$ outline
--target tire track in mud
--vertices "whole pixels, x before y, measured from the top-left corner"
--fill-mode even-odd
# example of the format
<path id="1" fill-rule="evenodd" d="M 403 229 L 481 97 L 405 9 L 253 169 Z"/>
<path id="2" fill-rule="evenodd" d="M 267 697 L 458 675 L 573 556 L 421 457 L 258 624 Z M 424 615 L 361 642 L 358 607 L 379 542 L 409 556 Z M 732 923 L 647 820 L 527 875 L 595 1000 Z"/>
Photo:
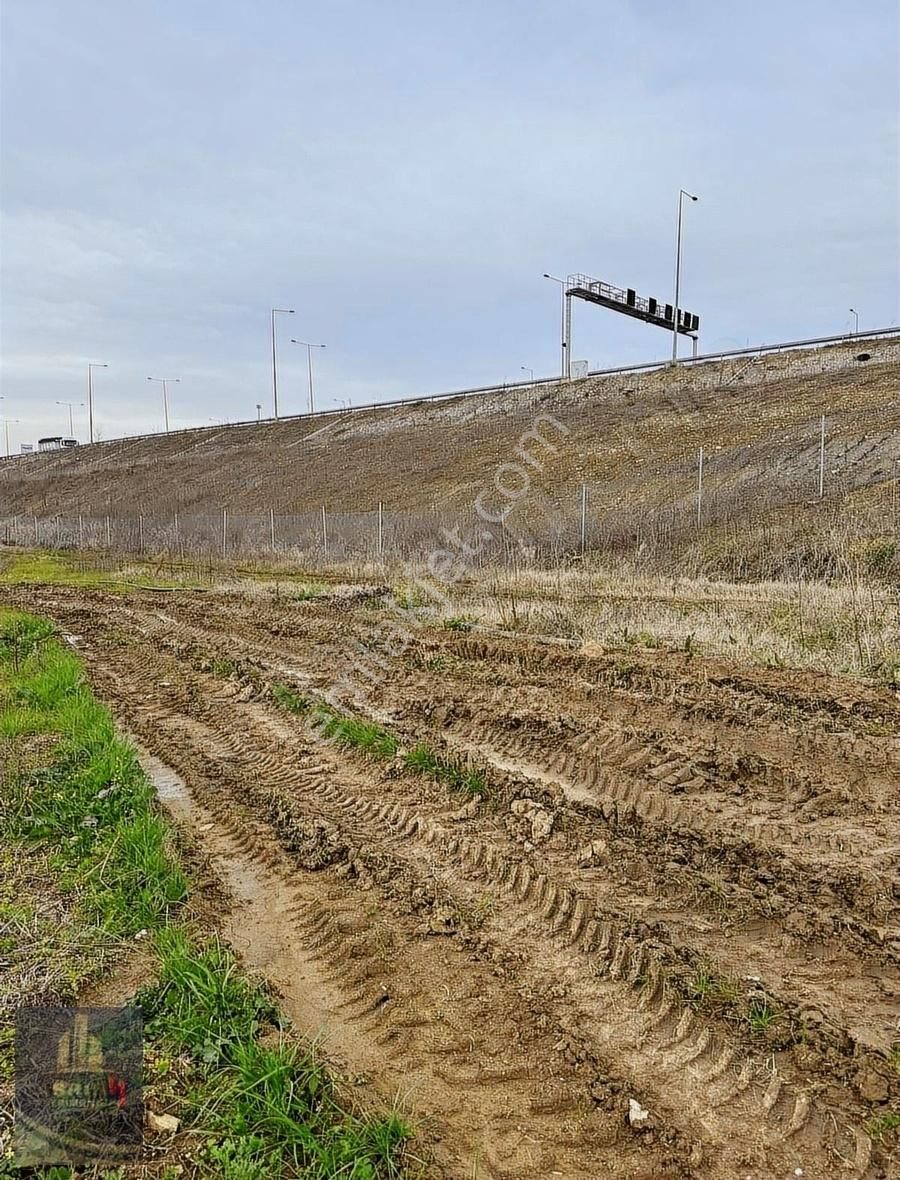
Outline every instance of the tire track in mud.
<path id="1" fill-rule="evenodd" d="M 238 902 L 225 923 L 224 934 L 251 966 L 265 973 L 282 993 L 284 1009 L 307 1035 L 317 1038 L 324 1029 L 326 1050 L 357 1075 L 373 1075 L 386 1098 L 398 1093 L 414 1117 L 425 1115 L 424 1139 L 442 1176 L 502 1180 L 556 1176 L 568 1180 L 590 1180 L 597 1175 L 654 1177 L 684 1174 L 671 1151 L 646 1145 L 625 1130 L 622 1118 L 600 1111 L 591 1100 L 585 1067 L 576 1077 L 558 1050 L 558 1030 L 531 1026 L 523 1040 L 522 1000 L 513 1006 L 494 982 L 493 969 L 468 961 L 461 970 L 445 940 L 423 939 L 411 922 L 380 914 L 369 893 L 348 887 L 332 874 L 300 873 L 261 825 L 197 773 L 204 804 L 157 758 L 144 759 L 164 801 L 179 821 L 199 832 L 215 868 Z M 163 714 L 157 705 L 144 703 L 126 711 L 140 727 L 164 736 Z M 203 754 L 176 747 L 186 765 L 222 756 L 221 736 L 210 730 Z M 192 728 L 174 724 L 171 736 Z"/>
<path id="2" fill-rule="evenodd" d="M 494 714 L 477 714 L 469 720 L 453 719 L 449 732 L 458 734 L 462 745 L 491 761 L 513 769 L 527 765 L 535 778 L 559 785 L 572 801 L 600 806 L 608 816 L 632 817 L 658 828 L 696 832 L 713 840 L 733 839 L 738 832 L 747 843 L 764 845 L 808 867 L 821 864 L 821 853 L 835 853 L 858 866 L 869 861 L 875 887 L 888 896 L 898 865 L 898 848 L 875 822 L 852 829 L 852 818 L 801 825 L 789 818 L 773 819 L 779 809 L 775 806 L 749 814 L 746 804 L 732 803 L 724 793 L 699 792 L 708 782 L 691 760 L 658 751 L 657 746 L 634 734 L 598 729 L 557 743 L 553 754 L 549 754 L 547 737 L 511 728 Z M 881 915 L 883 921 L 897 920 L 897 911 Z"/>
<path id="3" fill-rule="evenodd" d="M 649 1090 L 631 1089 L 680 1130 L 678 1157 L 697 1176 L 739 1174 L 712 1170 L 710 1158 L 692 1158 L 684 1145 L 693 1135 L 692 1112 L 697 1110 L 698 1137 L 713 1154 L 753 1147 L 765 1150 L 762 1176 L 777 1175 L 796 1158 L 808 1167 L 811 1157 L 823 1176 L 863 1174 L 867 1168 L 868 1139 L 845 1128 L 837 1105 L 839 1132 L 835 1140 L 829 1105 L 775 1075 L 764 1091 L 755 1072 L 749 1078 L 731 1067 L 728 1039 L 671 996 L 650 948 L 635 947 L 623 934 L 622 924 L 601 916 L 586 917 L 590 902 L 566 883 L 533 866 L 531 891 L 520 882 L 522 860 L 511 860 L 496 842 L 458 833 L 450 809 L 426 802 L 383 801 L 385 784 L 362 784 L 351 760 L 334 759 L 334 751 L 309 751 L 305 768 L 293 748 L 272 746 L 272 729 L 284 724 L 270 716 L 268 738 L 248 724 L 247 708 L 269 717 L 264 706 L 246 706 L 232 697 L 215 696 L 212 721 L 203 708 L 205 679 L 186 670 L 188 682 L 201 687 L 199 703 L 158 688 L 160 662 L 171 657 L 153 651 L 154 669 L 126 649 L 105 651 L 99 663 L 125 664 L 134 682 L 116 692 L 131 709 L 144 691 L 145 725 L 152 731 L 161 716 L 179 718 L 182 728 L 176 740 L 192 749 L 191 775 L 199 775 L 210 792 L 229 790 L 237 796 L 240 781 L 260 776 L 285 793 L 300 797 L 310 815 L 324 815 L 355 844 L 377 848 L 391 863 L 416 876 L 438 863 L 469 900 L 487 886 L 503 899 L 503 919 L 519 948 L 529 945 L 528 962 L 516 965 L 517 978 L 526 979 L 530 965 L 546 964 L 547 946 L 552 944 L 552 974 L 575 988 L 579 1005 L 588 1007 L 589 1044 L 618 1059 L 620 1076 L 630 1078 L 635 1072 L 655 1079 Z M 272 663 L 271 650 L 140 609 L 147 645 L 188 646 L 215 651 L 218 646 Z M 287 644 L 282 657 L 294 661 L 299 678 L 317 679 L 322 662 L 334 656 L 329 644 L 308 663 Z M 612 1022 L 601 1014 L 637 1010 L 630 1042 L 620 1024 L 611 1043 L 602 1041 Z M 244 817 L 236 826 L 241 839 L 273 853 L 267 826 L 255 835 Z M 323 790 L 323 779 L 335 774 L 354 785 L 337 797 Z M 581 945 L 589 920 L 600 924 L 596 946 Z M 685 1098 L 683 1111 L 670 1110 L 667 1097 Z M 705 1124 L 704 1103 L 713 1103 L 712 1130 Z M 572 920 L 586 928 L 570 944 Z M 755 1123 L 765 1118 L 765 1130 L 754 1139 Z M 599 1000 L 589 989 L 604 980 Z M 490 928 L 495 949 L 503 933 Z M 651 1046 L 649 1059 L 639 1055 L 644 1043 Z M 585 960 L 597 979 L 585 979 Z M 417 820 L 412 830 L 402 807 Z M 737 1109 L 714 1105 L 730 1099 Z M 657 1087 L 670 1092 L 656 1102 Z M 706 1091 L 702 1102 L 694 1091 Z M 853 1162 L 846 1171 L 841 1159 Z M 664 1170 L 651 1175 L 676 1175 Z"/>
<path id="4" fill-rule="evenodd" d="M 736 1126 L 755 1128 L 756 1150 L 766 1153 L 753 1163 L 768 1167 L 772 1176 L 810 1162 L 811 1155 L 832 1160 L 836 1155 L 853 1162 L 853 1174 L 861 1176 L 868 1170 L 869 1139 L 843 1127 L 822 1146 L 829 1129 L 827 1113 L 818 1112 L 807 1093 L 797 1092 L 773 1074 L 765 1090 L 760 1092 L 757 1070 L 745 1062 L 739 1070 L 739 1050 L 725 1043 L 667 992 L 660 967 L 646 947 L 630 947 L 611 922 L 596 921 L 584 900 L 526 864 L 513 864 L 491 844 L 452 834 L 447 828 L 400 803 L 385 803 L 344 792 L 315 768 L 305 770 L 283 762 L 275 752 L 258 747 L 245 725 L 190 718 L 189 724 L 176 723 L 172 730 L 189 736 L 219 767 L 241 775 L 261 772 L 268 783 L 295 792 L 301 789 L 319 805 L 316 810 L 352 832 L 356 845 L 383 846 L 386 832 L 402 841 L 404 864 L 410 865 L 412 843 L 420 843 L 423 872 L 434 862 L 426 846 L 440 853 L 443 866 L 452 863 L 476 883 L 483 881 L 506 895 L 504 910 L 515 908 L 528 920 L 513 924 L 519 949 L 537 921 L 541 928 L 531 956 L 538 959 L 549 935 L 555 942 L 553 973 L 564 978 L 577 970 L 572 959 L 589 959 L 591 987 L 582 979 L 579 999 L 584 1021 L 607 1031 L 601 1048 L 621 1056 L 623 1039 L 630 1048 L 632 1078 L 652 1072 L 653 1106 L 663 1107 L 660 1086 L 680 1099 L 681 1120 L 700 1142 L 700 1136 L 720 1159 L 727 1159 Z M 159 729 L 165 704 L 153 698 L 153 686 L 137 667 L 132 671 L 141 685 L 147 721 Z M 253 848 L 255 839 L 245 825 L 237 825 L 247 850 Z M 215 701 L 216 712 L 227 712 L 228 698 Z M 732 1161 L 734 1167 L 747 1166 L 746 1155 Z M 694 1115 L 696 1125 L 685 1119 L 686 1111 Z"/>

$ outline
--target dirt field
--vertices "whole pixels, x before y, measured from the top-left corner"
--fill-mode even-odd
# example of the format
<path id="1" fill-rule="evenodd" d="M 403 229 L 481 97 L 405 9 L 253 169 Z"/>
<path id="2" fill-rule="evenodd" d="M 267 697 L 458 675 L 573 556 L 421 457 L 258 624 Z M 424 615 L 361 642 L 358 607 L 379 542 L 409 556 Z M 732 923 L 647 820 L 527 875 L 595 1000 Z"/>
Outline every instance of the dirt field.
<path id="1" fill-rule="evenodd" d="M 389 605 L 376 594 L 282 603 L 238 593 L 120 593 L 61 587 L 21 588 L 3 597 L 56 620 L 86 659 L 96 689 L 145 748 L 162 799 L 202 846 L 236 903 L 224 920 L 227 939 L 281 990 L 285 1009 L 303 1031 L 323 1034 L 327 1050 L 354 1078 L 409 1109 L 437 1175 L 462 1180 L 865 1177 L 897 1175 L 895 1124 L 900 1084 L 900 925 L 898 921 L 900 702 L 893 691 L 823 674 L 732 665 L 680 651 L 576 649 L 534 639 L 418 627 L 411 643 L 387 642 Z M 398 735 L 397 752 L 380 758 L 335 742 L 272 696 L 273 685 L 316 700 L 342 679 L 355 688 L 354 712 Z M 414 769 L 402 754 L 424 743 L 441 766 L 472 767 L 485 784 L 476 794 Z"/>

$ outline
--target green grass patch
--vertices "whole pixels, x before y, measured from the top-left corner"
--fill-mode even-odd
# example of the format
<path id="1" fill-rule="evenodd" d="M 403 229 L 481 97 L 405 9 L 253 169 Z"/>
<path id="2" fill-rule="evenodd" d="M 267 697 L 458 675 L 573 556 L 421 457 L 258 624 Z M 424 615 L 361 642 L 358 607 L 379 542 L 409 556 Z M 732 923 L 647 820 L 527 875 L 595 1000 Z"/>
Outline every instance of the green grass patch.
<path id="1" fill-rule="evenodd" d="M 470 616 L 450 616 L 442 621 L 441 625 L 443 629 L 455 632 L 468 632 L 472 630 L 476 620 Z"/>
<path id="2" fill-rule="evenodd" d="M 345 748 L 356 748 L 374 757 L 386 759 L 396 757 L 401 743 L 396 735 L 378 725 L 341 713 L 325 703 L 302 695 L 283 685 L 276 684 L 271 687 L 272 698 L 285 710 L 308 718 L 325 738 L 333 740 Z M 454 789 L 469 794 L 486 796 L 488 792 L 487 782 L 483 773 L 440 756 L 425 743 L 420 743 L 403 755 L 403 763 L 410 770 L 425 775 Z"/>
<path id="3" fill-rule="evenodd" d="M 766 1035 L 780 1019 L 780 1013 L 764 999 L 753 999 L 748 1005 L 745 1017 L 746 1022 L 751 1032 L 756 1035 Z"/>
<path id="4" fill-rule="evenodd" d="M 0 585 L 20 585 L 29 584 L 95 586 L 107 585 L 117 580 L 108 574 L 95 569 L 88 569 L 70 555 L 35 551 L 15 554 L 4 560 L 0 569 Z"/>
<path id="5" fill-rule="evenodd" d="M 439 756 L 426 743 L 419 743 L 404 756 L 404 764 L 411 769 L 443 783 L 453 789 L 473 795 L 478 794 L 484 797 L 487 793 L 487 784 L 483 773 Z"/>
<path id="6" fill-rule="evenodd" d="M 883 1142 L 900 1130 L 900 1112 L 889 1112 L 874 1117 L 867 1122 L 865 1128 L 868 1135 L 877 1142 Z"/>
<path id="7" fill-rule="evenodd" d="M 91 694 L 79 658 L 55 637 L 47 621 L 23 614 L 6 615 L 0 630 L 0 738 L 12 748 L 0 798 L 0 836 L 24 846 L 52 850 L 54 866 L 64 889 L 74 894 L 83 920 L 99 926 L 106 936 L 125 937 L 165 923 L 170 912 L 186 895 L 186 879 L 170 853 L 165 825 L 154 812 L 153 791 L 131 746 L 118 737 L 110 713 Z M 41 757 L 15 767 L 17 743 L 43 733 L 51 739 Z"/>
<path id="8" fill-rule="evenodd" d="M 288 711 L 306 717 L 319 731 L 322 736 L 345 748 L 354 748 L 377 758 L 391 758 L 396 755 L 399 745 L 397 737 L 388 730 L 378 725 L 340 712 L 324 702 L 307 698 L 282 685 L 275 684 L 271 690 L 273 699 Z"/>
<path id="9" fill-rule="evenodd" d="M 188 1063 L 179 1113 L 205 1141 L 198 1155 L 202 1174 L 241 1180 L 345 1180 L 393 1180 L 403 1174 L 402 1156 L 412 1131 L 396 1113 L 364 1115 L 348 1110 L 325 1066 L 311 1053 L 281 1038 L 279 1014 L 266 993 L 239 973 L 232 953 L 217 942 L 196 946 L 179 930 L 169 930 L 158 935 L 159 983 L 138 994 L 150 1040 L 159 1052 Z"/>
<path id="10" fill-rule="evenodd" d="M 327 588 L 321 583 L 310 582 L 310 583 L 300 585 L 291 589 L 287 596 L 292 601 L 300 602 L 314 600 L 320 597 L 325 593 Z"/>

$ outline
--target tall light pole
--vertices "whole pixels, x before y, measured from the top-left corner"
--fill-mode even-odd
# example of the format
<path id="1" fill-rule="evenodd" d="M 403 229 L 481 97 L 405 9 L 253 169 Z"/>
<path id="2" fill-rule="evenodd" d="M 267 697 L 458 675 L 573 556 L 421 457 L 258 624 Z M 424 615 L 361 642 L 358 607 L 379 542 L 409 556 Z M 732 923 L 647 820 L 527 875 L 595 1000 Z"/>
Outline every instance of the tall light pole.
<path id="1" fill-rule="evenodd" d="M 683 205 L 684 197 L 688 197 L 692 201 L 696 202 L 700 199 L 682 188 L 679 192 L 677 223 L 675 284 L 674 303 L 673 338 L 672 361 L 677 363 L 678 343 L 678 328 L 681 266 Z"/>
<path id="2" fill-rule="evenodd" d="M 55 404 L 68 407 L 69 427 L 69 436 L 74 437 L 73 416 L 73 406 L 83 407 L 85 403 L 73 403 L 65 401 L 61 401 L 57 400 Z"/>
<path id="3" fill-rule="evenodd" d="M 6 458 L 10 458 L 10 445 L 9 428 L 11 424 L 18 424 L 20 420 L 4 418 L 5 444 L 5 454 Z"/>
<path id="4" fill-rule="evenodd" d="M 854 334 L 857 335 L 859 334 L 859 314 L 855 309 L 851 308 L 849 310 L 851 314 L 855 317 L 855 330 Z"/>
<path id="5" fill-rule="evenodd" d="M 147 381 L 158 381 L 162 383 L 164 415 L 165 433 L 169 433 L 169 421 L 168 406 L 167 385 L 170 380 L 176 383 L 180 383 L 180 378 L 163 378 L 147 377 Z"/>
<path id="6" fill-rule="evenodd" d="M 534 372 L 533 368 L 528 367 L 524 366 L 520 366 L 521 371 L 528 372 L 530 380 L 534 381 Z"/>
<path id="7" fill-rule="evenodd" d="M 93 369 L 97 367 L 110 367 L 105 363 L 88 363 L 88 398 L 89 420 L 89 440 L 92 444 L 94 440 L 93 413 Z"/>
<path id="8" fill-rule="evenodd" d="M 327 346 L 323 344 L 312 344 L 292 338 L 291 342 L 306 347 L 308 358 L 308 386 L 309 408 L 310 413 L 314 413 L 314 397 L 313 374 L 312 362 L 311 357 L 313 348 L 320 348 L 324 349 Z"/>
<path id="9" fill-rule="evenodd" d="M 273 308 L 271 311 L 271 342 L 272 364 L 273 392 L 273 400 L 274 418 L 278 420 L 277 364 L 276 337 L 276 314 L 294 314 L 294 309 L 287 309 Z"/>
<path id="10" fill-rule="evenodd" d="M 561 289 L 561 331 L 560 335 L 561 343 L 561 376 L 564 380 L 567 375 L 567 353 L 568 343 L 566 333 L 566 298 L 565 294 L 567 285 L 566 281 L 562 279 L 545 272 L 543 277 L 560 285 Z"/>

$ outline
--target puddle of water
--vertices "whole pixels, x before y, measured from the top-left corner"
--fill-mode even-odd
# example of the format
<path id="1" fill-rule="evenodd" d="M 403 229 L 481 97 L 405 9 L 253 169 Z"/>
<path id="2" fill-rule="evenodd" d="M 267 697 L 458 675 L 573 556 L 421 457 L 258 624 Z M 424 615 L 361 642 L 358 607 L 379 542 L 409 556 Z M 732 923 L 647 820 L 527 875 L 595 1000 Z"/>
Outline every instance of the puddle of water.
<path id="1" fill-rule="evenodd" d="M 154 787 L 159 800 L 177 819 L 192 819 L 198 812 L 186 783 L 178 773 L 157 757 L 139 748 L 138 755 L 140 763 Z"/>

